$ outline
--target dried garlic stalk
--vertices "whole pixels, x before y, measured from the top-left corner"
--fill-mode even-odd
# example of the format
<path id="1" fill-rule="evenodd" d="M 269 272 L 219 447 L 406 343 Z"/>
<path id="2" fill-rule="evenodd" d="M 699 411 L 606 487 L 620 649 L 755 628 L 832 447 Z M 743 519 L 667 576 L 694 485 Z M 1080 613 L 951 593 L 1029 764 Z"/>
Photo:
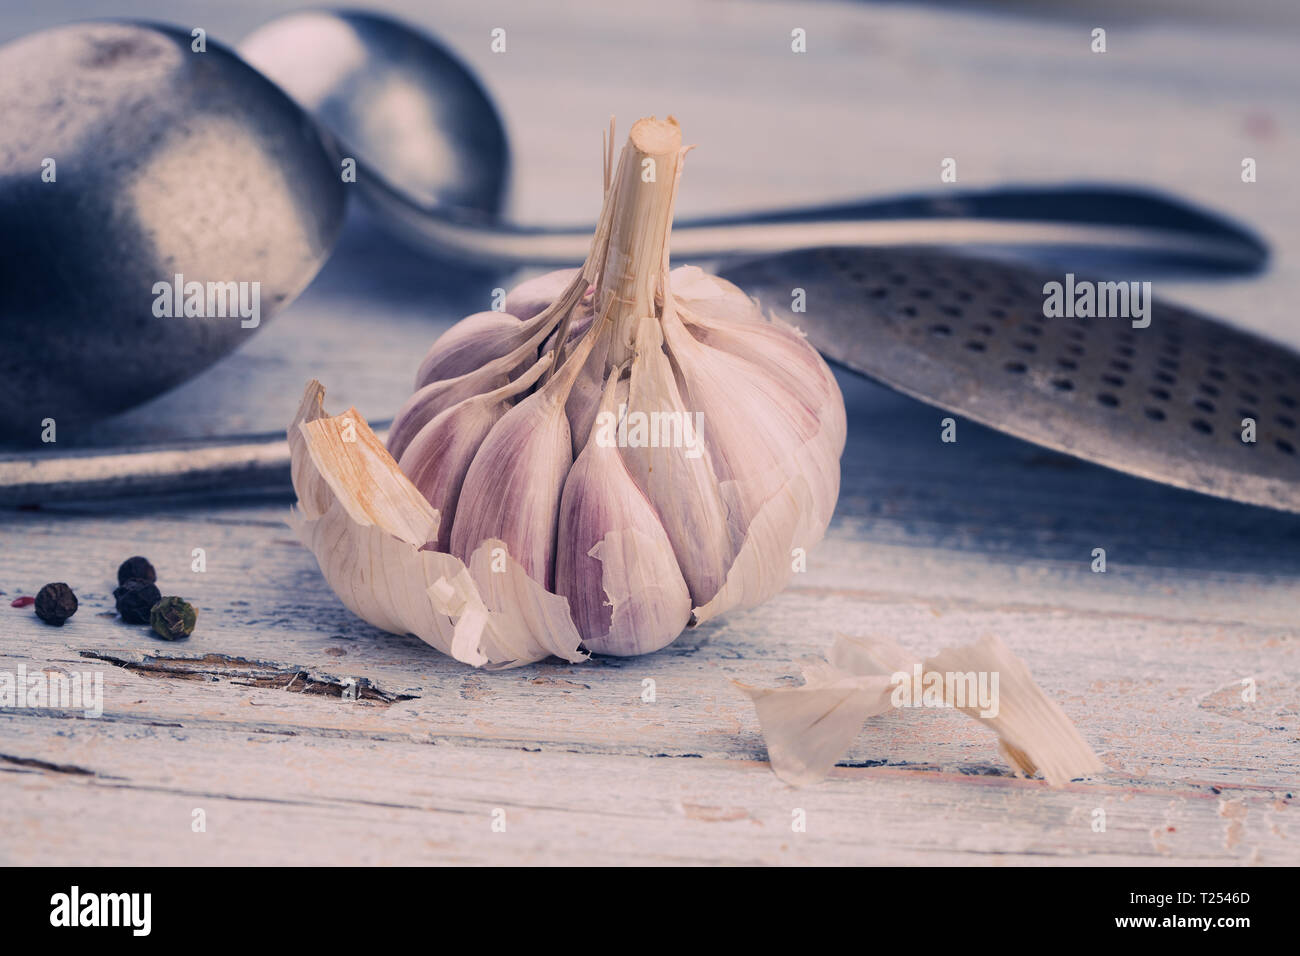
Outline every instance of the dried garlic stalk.
<path id="1" fill-rule="evenodd" d="M 872 638 L 850 638 L 840 635 L 834 640 L 829 659 L 804 669 L 804 686 L 766 689 L 737 684 L 755 704 L 774 772 L 793 787 L 820 781 L 848 749 L 868 718 L 896 710 L 914 698 L 913 686 L 934 694 L 933 704 L 956 708 L 988 725 L 999 737 L 999 749 L 1018 772 L 1029 777 L 1040 772 L 1052 786 L 1060 786 L 1072 779 L 1101 772 L 1103 766 L 1059 706 L 1042 692 L 1023 663 L 997 637 L 987 636 L 974 644 L 947 649 L 921 662 L 893 642 Z M 992 687 L 992 699 L 968 693 L 975 686 Z"/>
<path id="2" fill-rule="evenodd" d="M 669 270 L 668 240 L 683 154 L 679 128 L 673 119 L 636 123 L 615 169 L 607 155 L 605 200 L 585 265 L 525 282 L 506 296 L 505 311 L 471 314 L 435 341 L 418 372 L 415 392 L 396 416 L 384 450 L 355 411 L 326 419 L 314 382 L 291 432 L 300 509 L 296 524 L 339 597 L 360 616 L 385 630 L 413 633 L 466 663 L 509 667 L 553 654 L 577 661 L 585 651 L 634 655 L 663 647 L 692 622 L 760 603 L 782 589 L 793 571 L 792 553 L 820 541 L 836 503 L 846 426 L 842 397 L 826 364 L 795 329 L 768 319 L 739 288 L 692 267 Z"/>

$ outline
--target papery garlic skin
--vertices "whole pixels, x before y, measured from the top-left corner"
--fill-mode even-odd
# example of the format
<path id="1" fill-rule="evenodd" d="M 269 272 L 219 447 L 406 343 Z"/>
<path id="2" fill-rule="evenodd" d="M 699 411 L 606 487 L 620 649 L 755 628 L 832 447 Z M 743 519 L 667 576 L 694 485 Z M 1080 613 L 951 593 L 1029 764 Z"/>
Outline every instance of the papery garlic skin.
<path id="1" fill-rule="evenodd" d="M 508 665 L 551 648 L 572 660 L 572 633 L 587 651 L 619 655 L 650 652 L 670 642 L 691 622 L 762 602 L 781 589 L 793 573 L 794 553 L 820 541 L 834 510 L 846 427 L 843 399 L 828 366 L 795 329 L 770 319 L 735 285 L 691 267 L 669 270 L 668 239 L 683 154 L 677 122 L 637 122 L 615 169 L 606 169 L 607 192 L 589 257 L 579 270 L 560 270 L 526 281 L 506 296 L 504 313 L 475 313 L 439 337 L 421 367 L 416 392 L 396 416 L 387 447 L 438 517 L 423 547 L 468 570 L 430 589 L 431 601 L 457 620 L 459 657 Z M 559 607 L 567 607 L 568 621 L 557 644 L 537 629 L 537 621 L 554 621 Z M 505 619 L 526 622 L 529 632 L 517 641 L 501 631 Z M 523 602 L 517 618 L 501 617 L 513 601 Z M 483 620 L 483 638 L 470 636 Z"/>
<path id="2" fill-rule="evenodd" d="M 291 476 L 298 500 L 288 523 L 316 557 L 326 581 L 347 608 L 376 627 L 398 634 L 413 634 L 456 660 L 475 667 L 503 668 L 523 665 L 553 656 L 576 663 L 586 659 L 566 601 L 533 581 L 511 557 L 499 558 L 505 543 L 491 539 L 483 542 L 466 561 L 428 549 L 441 517 L 400 470 L 355 408 L 332 418 L 323 411 L 324 388 L 311 381 L 288 434 L 291 457 Z"/>

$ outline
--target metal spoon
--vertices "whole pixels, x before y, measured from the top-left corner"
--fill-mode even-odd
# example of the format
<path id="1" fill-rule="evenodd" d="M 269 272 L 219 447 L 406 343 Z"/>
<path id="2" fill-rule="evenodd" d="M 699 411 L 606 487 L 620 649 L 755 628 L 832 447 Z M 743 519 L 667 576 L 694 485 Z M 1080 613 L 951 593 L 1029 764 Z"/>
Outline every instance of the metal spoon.
<path id="1" fill-rule="evenodd" d="M 0 47 L 0 114 L 4 124 L 0 171 L 0 436 L 34 441 L 67 433 L 181 383 L 242 343 L 313 278 L 335 242 L 344 212 L 344 185 L 317 128 L 286 95 L 228 50 L 209 40 L 206 52 L 194 52 L 189 29 L 122 23 L 86 23 L 45 30 Z M 160 283 L 171 285 L 203 284 L 203 311 L 231 311 L 223 284 L 219 302 L 207 298 L 208 283 L 233 282 L 246 296 L 248 316 L 159 316 Z"/>
<path id="2" fill-rule="evenodd" d="M 571 265 L 585 258 L 592 226 L 529 228 L 498 220 L 508 167 L 506 139 L 500 116 L 481 86 L 447 49 L 408 25 L 376 14 L 347 11 L 307 11 L 280 16 L 257 29 L 240 44 L 239 52 L 329 129 L 358 164 L 357 190 L 396 232 L 417 247 L 444 259 L 502 265 Z M 1107 259 L 1170 261 L 1186 265 L 1248 271 L 1261 267 L 1268 254 L 1263 243 L 1244 228 L 1143 189 L 1084 187 L 1010 189 L 889 199 L 803 209 L 676 221 L 672 239 L 673 255 L 696 258 L 765 253 L 822 245 L 960 245 L 1103 252 Z"/>

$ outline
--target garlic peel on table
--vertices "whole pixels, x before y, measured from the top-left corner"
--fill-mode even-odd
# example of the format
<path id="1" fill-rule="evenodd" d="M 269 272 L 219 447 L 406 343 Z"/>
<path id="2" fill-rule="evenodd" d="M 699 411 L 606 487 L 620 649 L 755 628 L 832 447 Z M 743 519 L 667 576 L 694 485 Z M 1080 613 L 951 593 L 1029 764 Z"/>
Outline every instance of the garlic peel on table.
<path id="1" fill-rule="evenodd" d="M 576 662 L 590 652 L 623 655 L 651 652 L 669 643 L 689 624 L 766 601 L 790 580 L 797 552 L 820 541 L 836 504 L 846 427 L 843 399 L 827 365 L 797 330 L 767 316 L 736 286 L 693 267 L 669 268 L 668 239 L 684 153 L 677 123 L 671 119 L 635 123 L 617 165 L 606 155 L 604 202 L 586 263 L 522 283 L 505 297 L 506 312 L 473 314 L 437 338 L 417 373 L 414 393 L 397 414 L 384 447 L 355 410 L 331 418 L 322 410 L 323 388 L 312 382 L 289 434 L 299 503 L 292 522 L 343 603 L 370 623 L 396 633 L 412 633 L 472 666 L 509 667 L 555 655 Z"/>
<path id="2" fill-rule="evenodd" d="M 854 638 L 838 635 L 827 658 L 804 667 L 802 687 L 759 688 L 737 683 L 755 705 L 774 773 L 795 787 L 821 781 L 848 749 L 869 718 L 898 710 L 898 683 L 918 670 L 925 675 L 997 674 L 996 705 L 988 716 L 969 701 L 956 699 L 952 686 L 944 685 L 940 705 L 957 708 L 997 733 L 999 749 L 1020 776 L 1042 775 L 1051 786 L 1062 786 L 1072 779 L 1101 773 L 1104 767 L 1061 708 L 1034 681 L 1025 663 L 995 636 L 989 635 L 972 644 L 946 649 L 923 661 L 887 638 Z"/>

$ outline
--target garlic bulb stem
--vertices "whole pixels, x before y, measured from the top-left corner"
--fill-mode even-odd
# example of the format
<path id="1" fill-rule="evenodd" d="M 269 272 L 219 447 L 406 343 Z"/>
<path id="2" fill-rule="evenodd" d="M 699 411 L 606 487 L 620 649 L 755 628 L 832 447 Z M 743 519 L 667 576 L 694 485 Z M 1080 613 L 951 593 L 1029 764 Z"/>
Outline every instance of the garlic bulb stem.
<path id="1" fill-rule="evenodd" d="M 614 332 L 608 360 L 611 365 L 621 365 L 631 359 L 637 320 L 648 315 L 655 315 L 662 277 L 661 264 L 665 261 L 672 218 L 672 208 L 681 155 L 681 132 L 674 118 L 666 120 L 643 119 L 634 124 L 616 170 L 606 204 L 611 207 L 610 232 L 596 295 L 598 310 L 613 305 Z"/>

